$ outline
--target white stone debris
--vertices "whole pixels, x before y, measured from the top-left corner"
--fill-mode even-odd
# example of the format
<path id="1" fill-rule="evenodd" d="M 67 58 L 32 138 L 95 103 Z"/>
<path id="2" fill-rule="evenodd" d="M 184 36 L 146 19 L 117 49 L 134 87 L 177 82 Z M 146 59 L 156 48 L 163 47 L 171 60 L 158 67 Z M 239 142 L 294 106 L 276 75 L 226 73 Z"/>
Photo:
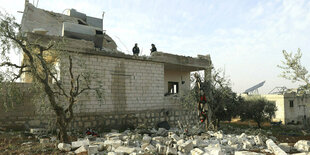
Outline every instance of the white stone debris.
<path id="1" fill-rule="evenodd" d="M 259 135 L 255 136 L 254 139 L 255 145 L 264 145 L 264 143 L 262 139 Z"/>
<path id="2" fill-rule="evenodd" d="M 88 146 L 84 146 L 84 145 L 78 148 L 78 149 L 73 152 L 77 154 L 81 153 L 88 152 Z"/>
<path id="3" fill-rule="evenodd" d="M 287 143 L 280 143 L 278 146 L 284 151 L 288 153 L 292 150 L 292 147 Z"/>
<path id="4" fill-rule="evenodd" d="M 294 144 L 294 146 L 298 151 L 303 152 L 309 152 L 310 150 L 310 141 L 306 140 L 300 140 Z"/>
<path id="5" fill-rule="evenodd" d="M 95 155 L 99 153 L 98 149 L 98 145 L 89 145 L 88 150 L 88 155 Z"/>
<path id="6" fill-rule="evenodd" d="M 47 130 L 42 128 L 32 128 L 31 130 L 30 128 L 30 133 L 37 135 L 44 134 L 45 134 Z"/>
<path id="7" fill-rule="evenodd" d="M 198 148 L 196 148 L 192 150 L 191 149 L 190 154 L 193 155 L 201 155 L 205 152 L 204 151 Z"/>
<path id="8" fill-rule="evenodd" d="M 157 132 L 157 135 L 161 136 L 165 136 L 168 132 L 165 128 L 159 128 Z"/>
<path id="9" fill-rule="evenodd" d="M 58 149 L 61 151 L 67 151 L 67 152 L 71 150 L 71 145 L 69 144 L 63 143 L 59 143 L 58 145 Z"/>
<path id="10" fill-rule="evenodd" d="M 122 145 L 124 143 L 120 140 L 107 140 L 105 141 L 104 142 L 104 146 L 106 147 L 110 146 L 116 148 Z"/>
<path id="11" fill-rule="evenodd" d="M 108 152 L 108 154 L 106 155 L 124 155 L 124 153 L 120 153 L 112 152 Z"/>
<path id="12" fill-rule="evenodd" d="M 146 134 L 145 134 L 142 139 L 142 143 L 146 143 L 149 144 L 151 142 L 152 138 L 153 137 L 151 137 Z"/>
<path id="13" fill-rule="evenodd" d="M 156 149 L 159 154 L 165 154 L 167 147 L 164 145 L 157 143 L 156 145 Z"/>
<path id="14" fill-rule="evenodd" d="M 177 155 L 178 153 L 177 154 L 177 149 L 172 147 L 167 147 L 166 155 Z"/>
<path id="15" fill-rule="evenodd" d="M 236 155 L 265 155 L 263 153 L 259 153 L 246 151 L 237 151 L 233 154 Z"/>
<path id="16" fill-rule="evenodd" d="M 245 150 L 249 150 L 251 147 L 252 149 L 252 145 L 250 141 L 246 139 L 245 139 L 241 142 L 243 143 L 243 147 L 241 147 Z"/>
<path id="17" fill-rule="evenodd" d="M 82 146 L 85 146 L 90 144 L 89 140 L 87 139 L 82 139 L 84 140 L 75 141 L 71 143 L 73 149 L 78 148 Z"/>
<path id="18" fill-rule="evenodd" d="M 108 139 L 106 140 L 115 140 L 122 139 L 122 138 L 124 135 L 120 133 L 113 132 L 111 133 L 110 133 L 104 136 Z"/>
<path id="19" fill-rule="evenodd" d="M 192 140 L 187 140 L 187 141 L 179 146 L 179 150 L 184 153 L 188 153 L 189 152 L 193 149 L 193 145 Z"/>
<path id="20" fill-rule="evenodd" d="M 281 143 L 277 146 L 271 138 L 264 142 L 264 135 L 247 135 L 243 132 L 241 135 L 229 134 L 225 134 L 221 131 L 217 132 L 213 132 L 209 131 L 205 133 L 189 135 L 183 134 L 176 130 L 159 129 L 161 133 L 164 133 L 164 136 L 159 135 L 157 130 L 153 129 L 147 134 L 139 134 L 139 132 L 128 131 L 120 133 L 108 133 L 102 138 L 96 138 L 92 137 L 80 138 L 76 141 L 71 143 L 73 145 L 61 143 L 58 146 L 61 151 L 68 151 L 73 150 L 69 153 L 82 154 L 86 154 L 90 155 L 92 154 L 129 155 L 141 155 L 150 154 L 173 155 L 227 155 L 231 154 L 240 155 L 258 155 L 267 154 L 284 155 L 295 150 L 294 148 L 287 143 Z M 305 155 L 309 154 L 310 141 L 302 140 L 296 143 L 294 147 L 301 153 L 294 153 L 297 155 Z"/>
<path id="21" fill-rule="evenodd" d="M 117 153 L 121 153 L 130 154 L 135 152 L 136 150 L 137 149 L 123 146 L 119 146 L 119 147 L 115 149 L 116 154 Z"/>
<path id="22" fill-rule="evenodd" d="M 152 153 L 156 152 L 156 149 L 153 145 L 149 144 L 150 145 L 146 146 L 144 150 L 147 152 Z"/>
<path id="23" fill-rule="evenodd" d="M 46 144 L 50 142 L 49 138 L 41 138 L 40 141 L 41 144 Z"/>
<path id="24" fill-rule="evenodd" d="M 287 153 L 285 152 L 278 146 L 272 141 L 274 140 L 268 139 L 266 142 L 266 144 L 269 150 L 270 150 L 276 155 L 287 155 Z"/>
<path id="25" fill-rule="evenodd" d="M 217 146 L 219 147 L 205 147 L 204 149 L 207 154 L 214 155 L 224 155 L 224 153 L 221 148 L 222 147 Z"/>
<path id="26" fill-rule="evenodd" d="M 310 152 L 304 152 L 300 153 L 294 153 L 290 155 L 310 155 Z"/>

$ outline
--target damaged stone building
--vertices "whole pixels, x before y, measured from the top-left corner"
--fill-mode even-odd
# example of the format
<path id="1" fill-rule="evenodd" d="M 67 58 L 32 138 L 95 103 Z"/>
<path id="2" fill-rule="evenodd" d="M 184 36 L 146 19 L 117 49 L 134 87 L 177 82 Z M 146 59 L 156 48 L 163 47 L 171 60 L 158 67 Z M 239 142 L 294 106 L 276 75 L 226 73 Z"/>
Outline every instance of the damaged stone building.
<path id="1" fill-rule="evenodd" d="M 275 113 L 275 118 L 274 116 L 273 121 L 282 121 L 283 124 L 304 124 L 310 121 L 309 119 L 310 113 L 310 108 L 309 110 L 310 104 L 310 98 L 309 94 L 305 94 L 301 95 L 296 91 L 287 91 L 283 92 L 274 94 L 270 94 L 262 95 L 264 97 L 268 100 L 270 101 L 274 101 L 278 110 Z"/>
<path id="2" fill-rule="evenodd" d="M 99 103 L 98 99 L 91 93 L 80 98 L 74 109 L 75 117 L 71 126 L 85 128 L 89 127 L 116 128 L 124 126 L 137 126 L 144 123 L 152 125 L 162 121 L 167 121 L 173 126 L 177 125 L 177 120 L 186 123 L 192 123 L 197 120 L 197 115 L 192 111 L 186 111 L 178 101 L 179 96 L 190 89 L 190 73 L 194 71 L 202 71 L 209 72 L 212 65 L 210 55 L 200 56 L 196 58 L 165 53 L 163 52 L 155 52 L 150 56 L 136 56 L 125 54 L 117 50 L 117 46 L 111 37 L 109 37 L 103 27 L 103 19 L 91 17 L 79 12 L 74 9 L 70 9 L 66 15 L 43 10 L 35 7 L 31 3 L 26 3 L 21 25 L 23 32 L 28 33 L 29 38 L 39 39 L 47 42 L 51 40 L 56 40 L 60 38 L 66 38 L 66 43 L 63 50 L 72 53 L 78 53 L 79 61 L 85 62 L 84 68 L 97 74 L 95 81 L 100 81 L 104 89 L 103 103 Z M 15 112 L 0 112 L 0 122 L 7 126 L 41 127 L 47 124 L 42 117 L 36 115 L 36 106 L 29 106 L 33 103 L 24 102 L 15 109 Z M 24 76 L 22 85 L 26 87 L 30 85 L 31 80 Z M 58 77 L 65 82 L 69 78 L 63 77 Z M 28 111 L 23 111 L 25 106 Z"/>

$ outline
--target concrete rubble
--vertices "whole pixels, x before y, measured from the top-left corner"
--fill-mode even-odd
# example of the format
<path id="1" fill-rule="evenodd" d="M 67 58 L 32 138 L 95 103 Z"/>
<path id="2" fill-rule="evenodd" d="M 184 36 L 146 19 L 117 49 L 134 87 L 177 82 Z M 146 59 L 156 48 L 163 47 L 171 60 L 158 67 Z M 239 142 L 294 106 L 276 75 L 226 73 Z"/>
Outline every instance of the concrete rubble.
<path id="1" fill-rule="evenodd" d="M 276 145 L 272 139 L 268 139 L 266 142 L 266 144 L 269 150 L 273 150 L 271 151 L 276 155 L 286 155 L 287 153 L 281 149 L 278 145 Z"/>
<path id="2" fill-rule="evenodd" d="M 295 143 L 294 147 L 299 151 L 304 152 L 309 152 L 310 150 L 310 141 L 306 140 L 300 140 L 296 143 Z"/>
<path id="3" fill-rule="evenodd" d="M 221 131 L 215 132 L 210 131 L 199 134 L 191 134 L 185 133 L 178 129 L 172 129 L 168 130 L 159 128 L 159 130 L 153 129 L 148 131 L 147 133 L 138 131 L 138 129 L 134 130 L 129 130 L 119 133 L 116 131 L 104 134 L 100 137 L 91 137 L 80 138 L 70 144 L 59 143 L 58 147 L 61 151 L 65 151 L 72 154 L 97 154 L 120 155 L 124 155 L 126 154 L 131 155 L 154 154 L 177 155 L 228 155 L 232 154 L 239 155 L 256 155 L 269 154 L 282 155 L 295 153 L 297 155 L 309 154 L 310 146 L 310 142 L 305 140 L 300 140 L 294 145 L 286 143 L 278 143 L 261 134 L 253 135 L 248 135 L 244 133 L 239 135 L 233 134 L 225 134 Z"/>

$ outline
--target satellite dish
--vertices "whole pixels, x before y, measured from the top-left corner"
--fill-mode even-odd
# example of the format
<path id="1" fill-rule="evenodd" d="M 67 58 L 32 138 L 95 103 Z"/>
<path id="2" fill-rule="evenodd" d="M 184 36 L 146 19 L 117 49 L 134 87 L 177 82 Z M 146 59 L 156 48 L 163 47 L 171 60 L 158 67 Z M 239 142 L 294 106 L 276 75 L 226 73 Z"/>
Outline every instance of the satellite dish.
<path id="1" fill-rule="evenodd" d="M 265 81 L 262 82 L 244 91 L 246 92 L 243 93 L 250 94 L 258 94 L 258 88 L 262 87 L 264 85 Z"/>

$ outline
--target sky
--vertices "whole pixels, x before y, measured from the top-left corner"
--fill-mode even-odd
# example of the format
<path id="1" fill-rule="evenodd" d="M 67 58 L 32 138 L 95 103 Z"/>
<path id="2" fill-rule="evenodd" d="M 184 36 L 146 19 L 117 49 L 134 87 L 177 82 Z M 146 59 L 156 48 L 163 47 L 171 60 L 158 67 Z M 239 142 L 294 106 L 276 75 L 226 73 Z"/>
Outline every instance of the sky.
<path id="1" fill-rule="evenodd" d="M 283 59 L 282 50 L 290 52 L 296 52 L 299 47 L 303 54 L 301 62 L 310 71 L 310 35 L 310 0 L 222 0 L 220 1 L 210 0 L 102 0 L 28 0 L 40 8 L 58 13 L 62 13 L 66 9 L 74 8 L 78 11 L 97 18 L 101 18 L 104 11 L 103 29 L 116 41 L 119 49 L 125 53 L 130 54 L 134 43 L 138 43 L 143 55 L 149 55 L 152 42 L 156 45 L 158 51 L 175 54 L 196 57 L 197 54 L 204 55 L 210 54 L 214 67 L 225 71 L 225 75 L 231 80 L 231 85 L 234 91 L 241 93 L 247 89 L 263 81 L 266 81 L 265 85 L 258 90 L 262 94 L 266 94 L 275 87 L 280 86 L 285 86 L 289 88 L 296 88 L 300 83 L 294 83 L 280 77 L 281 69 L 277 67 Z M 24 7 L 24 0 L 0 0 L 0 10 L 4 10 L 16 17 L 17 21 L 21 21 L 22 14 L 16 11 L 23 11 Z"/>

